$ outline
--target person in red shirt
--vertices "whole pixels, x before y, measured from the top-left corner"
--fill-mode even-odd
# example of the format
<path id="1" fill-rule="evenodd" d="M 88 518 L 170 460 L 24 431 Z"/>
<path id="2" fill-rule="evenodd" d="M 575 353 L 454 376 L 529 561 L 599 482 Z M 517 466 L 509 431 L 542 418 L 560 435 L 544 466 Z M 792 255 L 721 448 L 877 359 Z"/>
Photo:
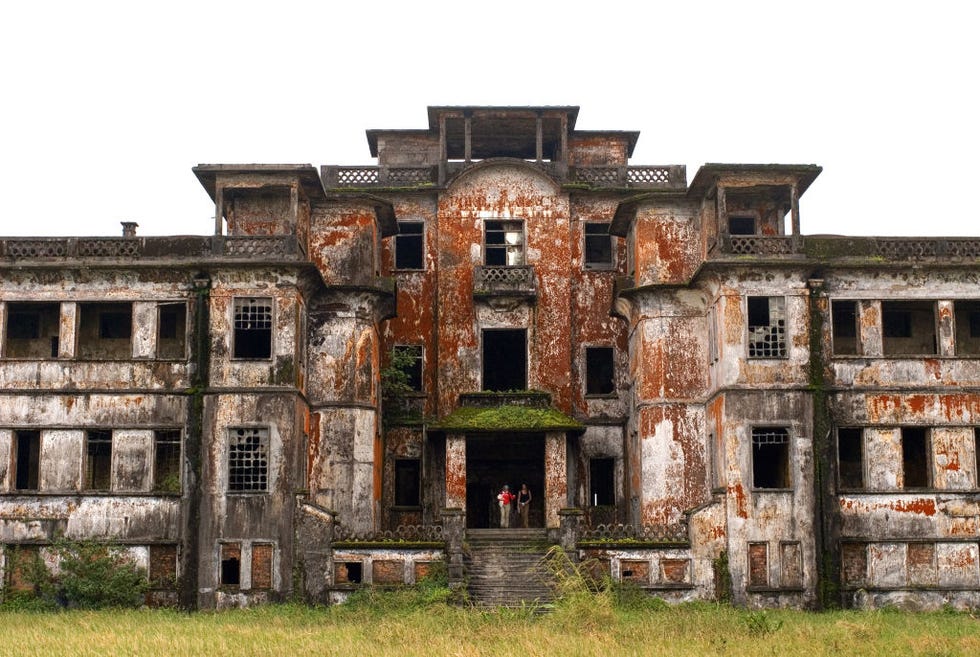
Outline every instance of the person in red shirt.
<path id="1" fill-rule="evenodd" d="M 512 493 L 511 493 L 508 485 L 504 485 L 497 497 L 500 508 L 500 528 L 509 528 L 510 524 L 510 513 L 513 500 L 517 497 Z"/>

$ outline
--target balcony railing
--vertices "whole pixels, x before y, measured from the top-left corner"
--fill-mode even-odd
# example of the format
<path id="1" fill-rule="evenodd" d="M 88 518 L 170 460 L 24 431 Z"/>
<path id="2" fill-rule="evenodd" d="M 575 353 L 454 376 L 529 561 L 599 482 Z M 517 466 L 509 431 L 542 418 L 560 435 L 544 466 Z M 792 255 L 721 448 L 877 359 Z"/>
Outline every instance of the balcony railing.
<path id="1" fill-rule="evenodd" d="M 135 260 L 159 258 L 199 259 L 213 257 L 294 260 L 302 257 L 304 249 L 295 235 L 257 236 L 216 236 L 139 237 L 135 238 L 103 237 L 6 238 L 0 240 L 0 258 L 15 260 L 47 261 L 69 259 L 112 259 Z"/>
<path id="2" fill-rule="evenodd" d="M 345 188 L 410 187 L 431 185 L 437 181 L 438 172 L 437 168 L 432 166 L 412 167 L 350 166 L 324 166 L 322 172 L 323 183 L 325 188 L 330 189 Z"/>
<path id="3" fill-rule="evenodd" d="M 474 296 L 513 296 L 536 297 L 536 288 L 534 267 L 529 265 L 523 266 L 479 266 L 474 269 Z"/>
<path id="4" fill-rule="evenodd" d="M 668 165 L 664 166 L 615 166 L 593 167 L 576 167 L 571 169 L 569 175 L 569 182 L 576 183 L 585 183 L 595 187 L 653 189 L 686 189 L 686 167 L 682 165 Z"/>

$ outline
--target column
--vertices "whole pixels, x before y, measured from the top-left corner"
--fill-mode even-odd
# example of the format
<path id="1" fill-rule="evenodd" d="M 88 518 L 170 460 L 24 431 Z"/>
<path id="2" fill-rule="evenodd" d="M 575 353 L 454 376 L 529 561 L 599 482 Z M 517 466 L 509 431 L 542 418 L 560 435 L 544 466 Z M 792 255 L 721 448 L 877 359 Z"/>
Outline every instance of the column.
<path id="1" fill-rule="evenodd" d="M 450 434 L 446 435 L 446 493 L 445 506 L 449 508 L 466 509 L 466 439 L 465 434 Z"/>
<path id="2" fill-rule="evenodd" d="M 545 436 L 545 526 L 550 529 L 560 527 L 559 511 L 567 506 L 567 469 L 566 436 L 565 432 L 547 432 Z"/>

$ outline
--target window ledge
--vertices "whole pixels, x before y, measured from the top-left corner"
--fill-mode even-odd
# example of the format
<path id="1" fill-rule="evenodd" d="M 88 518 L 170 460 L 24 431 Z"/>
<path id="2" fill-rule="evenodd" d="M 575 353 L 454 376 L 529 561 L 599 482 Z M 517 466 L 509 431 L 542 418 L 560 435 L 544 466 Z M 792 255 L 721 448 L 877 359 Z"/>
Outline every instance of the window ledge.
<path id="1" fill-rule="evenodd" d="M 417 512 L 423 510 L 423 505 L 392 505 L 391 510 L 401 512 Z"/>
<path id="2" fill-rule="evenodd" d="M 803 593 L 807 590 L 804 586 L 783 587 L 761 586 L 747 586 L 745 590 L 748 593 L 763 594 L 775 594 L 798 593 Z"/>
<path id="3" fill-rule="evenodd" d="M 591 394 L 587 394 L 583 397 L 588 400 L 602 400 L 619 399 L 619 393 L 615 392 L 613 393 Z"/>
<path id="4" fill-rule="evenodd" d="M 791 493 L 795 492 L 795 488 L 763 488 L 753 487 L 749 489 L 753 493 Z"/>
<path id="5" fill-rule="evenodd" d="M 229 496 L 257 496 L 270 495 L 272 491 L 234 491 L 228 490 L 225 494 Z"/>

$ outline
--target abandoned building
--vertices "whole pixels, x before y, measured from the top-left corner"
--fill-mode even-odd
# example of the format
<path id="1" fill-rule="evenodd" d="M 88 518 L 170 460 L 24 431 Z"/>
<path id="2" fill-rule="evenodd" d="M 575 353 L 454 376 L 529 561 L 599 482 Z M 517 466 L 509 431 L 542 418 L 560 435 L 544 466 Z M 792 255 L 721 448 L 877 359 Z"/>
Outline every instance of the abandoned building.
<path id="1" fill-rule="evenodd" d="M 408 584 L 445 562 L 450 580 L 487 604 L 538 598 L 526 561 L 507 559 L 514 571 L 487 575 L 492 556 L 555 542 L 602 576 L 630 582 L 668 600 L 728 598 L 748 606 L 980 607 L 980 239 L 811 236 L 801 234 L 801 199 L 822 169 L 813 165 L 706 164 L 688 181 L 684 166 L 631 166 L 637 132 L 576 130 L 577 107 L 441 107 L 429 107 L 427 128 L 367 131 L 376 166 L 200 165 L 193 172 L 216 205 L 213 236 L 142 237 L 127 223 L 121 237 L 7 238 L 0 240 L 0 577 L 5 591 L 24 587 L 28 560 L 47 559 L 57 538 L 104 540 L 122 546 L 148 573 L 155 602 L 215 609 L 295 597 L 333 603 L 360 586 Z M 499 528 L 498 489 L 527 483 L 531 493 L 529 527 Z"/>

